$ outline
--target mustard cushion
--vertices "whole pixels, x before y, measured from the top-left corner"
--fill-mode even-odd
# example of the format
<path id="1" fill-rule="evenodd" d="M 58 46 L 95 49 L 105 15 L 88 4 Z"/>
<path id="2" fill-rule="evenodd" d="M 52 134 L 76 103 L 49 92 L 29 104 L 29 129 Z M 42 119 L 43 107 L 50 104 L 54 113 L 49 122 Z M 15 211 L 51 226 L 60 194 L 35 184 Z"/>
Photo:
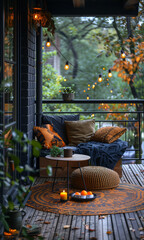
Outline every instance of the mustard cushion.
<path id="1" fill-rule="evenodd" d="M 91 137 L 90 141 L 94 141 L 106 143 L 111 143 L 115 141 L 126 132 L 127 129 L 126 128 L 116 127 L 106 126 L 108 127 L 103 127 L 97 130 L 93 136 Z"/>
<path id="2" fill-rule="evenodd" d="M 49 149 L 50 148 L 54 145 L 60 147 L 64 147 L 65 145 L 64 141 L 62 139 L 59 135 L 59 134 L 54 131 L 52 126 L 50 124 L 46 124 L 46 125 L 43 126 L 45 127 L 41 127 L 35 126 L 33 130 L 34 130 L 34 133 L 38 140 L 41 144 L 43 148 Z"/>
<path id="3" fill-rule="evenodd" d="M 93 118 L 92 120 L 88 120 L 70 121 L 65 121 L 67 137 L 68 137 L 69 145 L 74 146 L 78 145 L 80 143 L 84 142 L 88 142 L 93 134 L 94 134 L 95 130 L 95 121 Z"/>

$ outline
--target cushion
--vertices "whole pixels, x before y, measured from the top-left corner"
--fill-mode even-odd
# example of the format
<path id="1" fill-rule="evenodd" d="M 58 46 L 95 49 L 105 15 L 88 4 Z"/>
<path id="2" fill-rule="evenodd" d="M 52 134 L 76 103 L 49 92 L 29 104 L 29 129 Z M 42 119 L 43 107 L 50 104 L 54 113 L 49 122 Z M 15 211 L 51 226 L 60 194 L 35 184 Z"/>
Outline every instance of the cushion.
<path id="1" fill-rule="evenodd" d="M 34 133 L 38 140 L 41 144 L 43 148 L 47 148 L 48 149 L 52 147 L 54 145 L 58 146 L 59 147 L 64 147 L 65 145 L 64 141 L 62 139 L 59 135 L 59 134 L 54 131 L 52 126 L 49 124 L 48 124 L 43 127 L 39 127 L 35 126 L 34 129 Z"/>
<path id="2" fill-rule="evenodd" d="M 98 166 L 85 166 L 87 167 L 82 167 L 81 170 L 82 171 L 86 186 L 88 190 L 103 189 L 107 189 L 114 188 L 118 186 L 120 182 L 120 179 L 118 173 L 110 169 L 104 167 Z M 71 183 L 74 188 L 79 189 L 84 189 L 84 187 L 81 174 L 80 171 L 80 169 L 77 169 L 73 171 L 71 175 Z"/>
<path id="3" fill-rule="evenodd" d="M 103 127 L 97 130 L 93 136 L 91 137 L 90 141 L 94 141 L 106 143 L 113 143 L 115 141 L 126 132 L 127 129 L 125 128 L 116 127 L 106 126 L 108 127 Z"/>
<path id="4" fill-rule="evenodd" d="M 8 147 L 10 146 L 10 142 L 12 138 L 12 131 L 10 128 L 4 135 L 4 144 L 7 148 Z"/>
<path id="5" fill-rule="evenodd" d="M 59 135 L 63 140 L 66 144 L 68 144 L 68 140 L 67 138 L 65 124 L 64 122 L 67 121 L 75 121 L 79 120 L 79 115 L 67 115 L 57 116 L 43 115 L 42 118 L 42 124 L 51 124 L 53 127 L 54 131 L 58 133 Z"/>
<path id="6" fill-rule="evenodd" d="M 84 142 L 88 142 L 93 134 L 94 134 L 95 130 L 95 120 L 93 119 L 89 120 L 85 120 L 73 121 L 65 121 L 66 128 L 68 140 L 69 140 L 69 145 L 74 146 L 78 145 L 80 143 Z"/>

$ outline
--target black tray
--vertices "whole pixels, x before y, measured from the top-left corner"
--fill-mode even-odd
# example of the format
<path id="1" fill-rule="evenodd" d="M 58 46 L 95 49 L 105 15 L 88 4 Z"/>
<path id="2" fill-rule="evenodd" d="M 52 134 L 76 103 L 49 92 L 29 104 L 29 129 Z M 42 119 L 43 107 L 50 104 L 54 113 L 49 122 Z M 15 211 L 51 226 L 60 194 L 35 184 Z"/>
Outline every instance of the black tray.
<path id="1" fill-rule="evenodd" d="M 81 202 L 91 201 L 95 199 L 96 198 L 96 194 L 93 194 L 93 198 L 85 198 L 77 197 L 74 192 L 73 194 L 72 192 L 71 196 L 72 200 L 78 201 Z"/>

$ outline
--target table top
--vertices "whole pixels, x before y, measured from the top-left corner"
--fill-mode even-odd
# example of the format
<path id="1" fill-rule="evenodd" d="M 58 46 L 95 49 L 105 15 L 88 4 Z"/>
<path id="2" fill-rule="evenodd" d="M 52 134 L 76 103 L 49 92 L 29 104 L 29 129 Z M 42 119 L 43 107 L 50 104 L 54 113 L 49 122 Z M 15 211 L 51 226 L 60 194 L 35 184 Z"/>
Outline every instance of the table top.
<path id="1" fill-rule="evenodd" d="M 45 158 L 49 159 L 50 160 L 65 161 L 85 161 L 90 159 L 90 156 L 81 154 L 73 154 L 72 157 L 53 157 L 50 155 L 45 156 Z"/>

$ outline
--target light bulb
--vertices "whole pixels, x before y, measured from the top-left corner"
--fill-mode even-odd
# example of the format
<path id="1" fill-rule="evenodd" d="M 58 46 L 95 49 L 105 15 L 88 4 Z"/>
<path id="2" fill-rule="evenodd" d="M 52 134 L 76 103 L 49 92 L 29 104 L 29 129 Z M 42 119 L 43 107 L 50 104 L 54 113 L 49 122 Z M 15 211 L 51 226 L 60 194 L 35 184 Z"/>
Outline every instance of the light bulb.
<path id="1" fill-rule="evenodd" d="M 121 58 L 125 59 L 125 54 L 123 50 L 121 50 Z"/>
<path id="2" fill-rule="evenodd" d="M 89 100 L 89 95 L 87 95 L 87 100 Z"/>
<path id="3" fill-rule="evenodd" d="M 108 77 L 112 77 L 112 74 L 110 68 L 108 71 Z"/>
<path id="4" fill-rule="evenodd" d="M 34 19 L 38 19 L 38 16 L 35 12 L 34 17 Z"/>
<path id="5" fill-rule="evenodd" d="M 50 47 L 51 45 L 50 39 L 48 38 L 46 43 L 46 47 Z"/>
<path id="6" fill-rule="evenodd" d="M 98 80 L 98 82 L 102 82 L 102 75 L 100 73 Z"/>
<path id="7" fill-rule="evenodd" d="M 69 69 L 69 65 L 67 60 L 66 63 L 64 67 L 65 70 L 68 70 Z"/>

